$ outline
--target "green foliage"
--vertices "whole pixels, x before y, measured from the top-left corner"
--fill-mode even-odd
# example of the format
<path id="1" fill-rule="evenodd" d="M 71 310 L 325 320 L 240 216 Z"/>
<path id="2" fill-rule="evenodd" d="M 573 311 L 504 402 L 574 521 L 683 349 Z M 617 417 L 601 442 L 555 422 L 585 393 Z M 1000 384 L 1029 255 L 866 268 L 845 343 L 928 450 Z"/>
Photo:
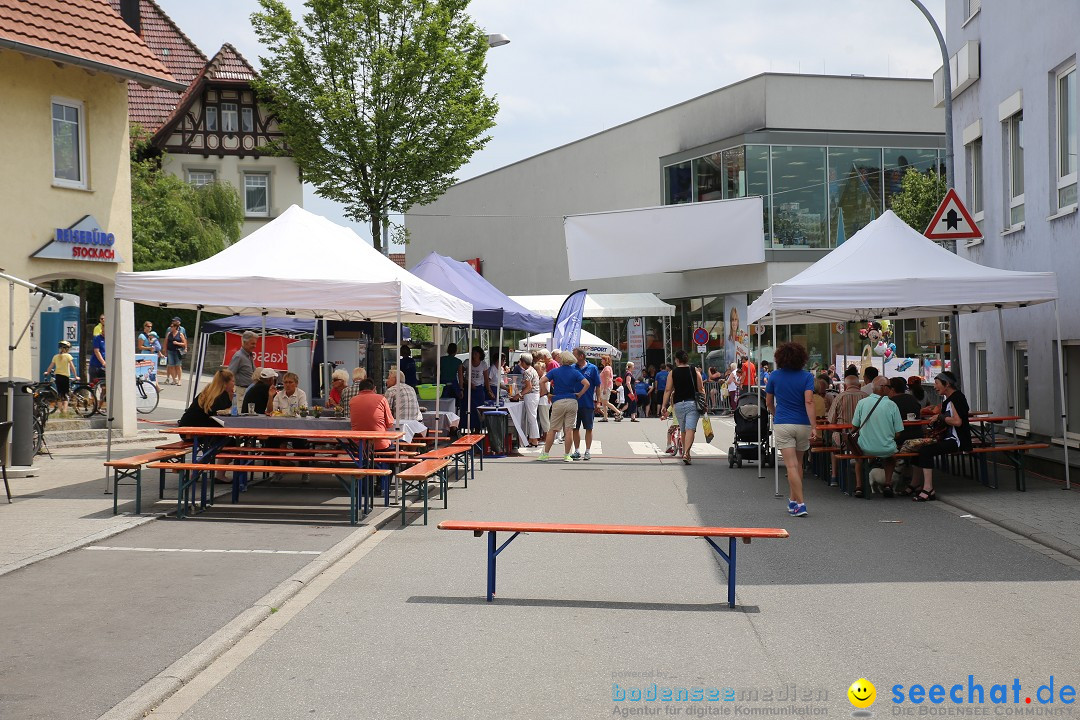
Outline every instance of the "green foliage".
<path id="1" fill-rule="evenodd" d="M 456 181 L 454 173 L 488 142 L 498 103 L 483 92 L 487 36 L 465 12 L 469 0 L 307 0 L 302 24 L 296 22 L 283 0 L 260 0 L 263 11 L 253 14 L 252 23 L 259 38 L 269 48 L 257 86 L 278 119 L 290 154 L 322 196 L 342 203 L 351 219 L 370 223 L 376 248 L 382 248 L 381 229 L 389 213 L 402 213 L 413 205 L 432 202 Z"/>
<path id="2" fill-rule="evenodd" d="M 430 325 L 411 323 L 405 323 L 410 330 L 411 343 L 420 343 L 431 342 L 432 338 L 431 327 Z"/>
<path id="3" fill-rule="evenodd" d="M 172 268 L 193 263 L 218 253 L 227 245 L 239 239 L 243 221 L 243 211 L 237 191 L 229 183 L 217 182 L 195 187 L 161 170 L 161 158 L 155 157 L 144 136 L 136 128 L 133 132 L 131 156 L 133 262 L 135 271 Z"/>
<path id="4" fill-rule="evenodd" d="M 929 225 L 935 212 L 948 191 L 947 183 L 945 177 L 933 171 L 922 173 L 910 167 L 903 178 L 901 192 L 892 198 L 891 209 L 903 220 L 918 232 L 923 233 Z"/>

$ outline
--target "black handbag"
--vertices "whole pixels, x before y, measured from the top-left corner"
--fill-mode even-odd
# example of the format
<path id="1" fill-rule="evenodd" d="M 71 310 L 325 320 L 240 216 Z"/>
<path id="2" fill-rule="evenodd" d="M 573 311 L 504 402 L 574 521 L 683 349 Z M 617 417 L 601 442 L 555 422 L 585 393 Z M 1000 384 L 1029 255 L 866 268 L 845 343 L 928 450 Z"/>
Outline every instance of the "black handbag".
<path id="1" fill-rule="evenodd" d="M 860 430 L 857 428 L 846 432 L 842 434 L 843 448 L 848 454 L 861 455 L 863 454 L 858 442 Z M 876 403 L 863 421 L 863 426 L 867 423 L 875 410 L 885 397 L 881 395 Z"/>
<path id="2" fill-rule="evenodd" d="M 694 399 L 696 408 L 699 413 L 703 414 L 707 413 L 707 407 L 706 396 L 704 392 L 696 392 Z"/>

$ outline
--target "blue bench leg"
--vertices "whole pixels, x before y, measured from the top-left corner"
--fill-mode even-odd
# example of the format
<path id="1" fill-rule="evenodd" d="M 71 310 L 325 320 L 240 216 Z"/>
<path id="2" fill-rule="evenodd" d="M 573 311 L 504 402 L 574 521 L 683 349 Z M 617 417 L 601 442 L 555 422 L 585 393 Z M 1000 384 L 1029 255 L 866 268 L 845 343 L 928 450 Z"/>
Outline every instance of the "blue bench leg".
<path id="1" fill-rule="evenodd" d="M 495 531 L 488 531 L 488 554 L 487 577 L 487 602 L 492 602 L 495 593 L 497 553 L 496 552 L 496 535 Z"/>
<path id="2" fill-rule="evenodd" d="M 165 469 L 159 469 L 159 500 L 164 498 L 165 484 Z"/>
<path id="3" fill-rule="evenodd" d="M 136 473 L 136 506 L 135 511 L 137 516 L 141 514 L 141 466 Z M 114 493 L 114 503 L 115 501 L 115 491 Z"/>
<path id="4" fill-rule="evenodd" d="M 730 608 L 735 608 L 736 571 L 736 561 L 737 539 L 733 537 L 729 539 L 729 556 L 728 601 Z"/>

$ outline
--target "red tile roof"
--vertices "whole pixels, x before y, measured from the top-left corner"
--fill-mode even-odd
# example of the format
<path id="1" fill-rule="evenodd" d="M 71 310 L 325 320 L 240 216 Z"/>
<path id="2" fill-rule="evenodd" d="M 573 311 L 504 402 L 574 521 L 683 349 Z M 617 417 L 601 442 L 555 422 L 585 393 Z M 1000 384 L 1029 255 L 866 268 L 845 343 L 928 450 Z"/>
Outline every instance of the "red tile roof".
<path id="1" fill-rule="evenodd" d="M 140 34 L 146 44 L 177 80 L 189 86 L 209 61 L 198 47 L 186 36 L 166 13 L 152 0 L 140 0 Z M 181 98 L 181 93 L 154 87 L 144 88 L 135 83 L 129 83 L 129 119 L 152 134 L 156 132 L 175 109 Z M 120 0 L 110 0 L 114 11 L 119 12 Z"/>
<path id="2" fill-rule="evenodd" d="M 108 0 L 0 0 L 0 47 L 5 47 L 29 54 L 115 74 L 145 83 L 175 87 L 177 81 L 158 58 L 109 5 Z"/>
<path id="3" fill-rule="evenodd" d="M 394 262 L 401 267 L 404 268 L 406 267 L 406 253 L 389 253 L 389 259 Z"/>
<path id="4" fill-rule="evenodd" d="M 256 72 L 235 47 L 226 42 L 210 62 L 206 77 L 208 81 L 219 82 L 237 82 L 248 84 L 257 78 Z"/>

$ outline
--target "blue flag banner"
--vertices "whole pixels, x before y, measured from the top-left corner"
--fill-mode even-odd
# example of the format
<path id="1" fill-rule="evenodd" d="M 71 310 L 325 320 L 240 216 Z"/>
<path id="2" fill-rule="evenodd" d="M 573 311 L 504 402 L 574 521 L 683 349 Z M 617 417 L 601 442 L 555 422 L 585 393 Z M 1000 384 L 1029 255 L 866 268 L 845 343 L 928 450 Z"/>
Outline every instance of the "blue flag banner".
<path id="1" fill-rule="evenodd" d="M 569 295 L 563 303 L 555 320 L 552 336 L 552 351 L 570 351 L 579 344 L 580 340 L 587 290 L 583 289 Z"/>

